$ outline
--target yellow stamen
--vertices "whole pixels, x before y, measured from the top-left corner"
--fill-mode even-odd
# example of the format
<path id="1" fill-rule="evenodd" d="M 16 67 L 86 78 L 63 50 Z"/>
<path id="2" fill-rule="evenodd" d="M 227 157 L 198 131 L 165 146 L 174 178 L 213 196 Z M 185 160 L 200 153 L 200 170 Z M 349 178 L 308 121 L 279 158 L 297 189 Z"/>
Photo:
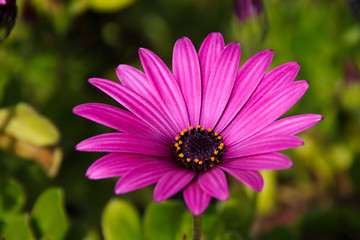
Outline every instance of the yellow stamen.
<path id="1" fill-rule="evenodd" d="M 201 127 L 200 131 L 204 131 L 204 128 Z"/>
<path id="2" fill-rule="evenodd" d="M 198 164 L 201 165 L 202 165 L 202 161 L 199 161 Z"/>
<path id="3" fill-rule="evenodd" d="M 179 139 L 179 137 L 175 137 L 175 140 L 178 141 Z"/>
<path id="4" fill-rule="evenodd" d="M 215 152 L 214 150 L 214 155 L 216 155 L 220 152 L 216 150 Z"/>
<path id="5" fill-rule="evenodd" d="M 211 161 L 215 161 L 215 158 L 213 157 L 211 157 Z"/>
<path id="6" fill-rule="evenodd" d="M 180 144 L 176 143 L 174 145 L 176 148 L 180 146 L 178 145 Z"/>
<path id="7" fill-rule="evenodd" d="M 202 127 L 199 125 L 197 125 L 197 128 L 200 129 Z"/>
<path id="8" fill-rule="evenodd" d="M 210 129 L 209 127 L 208 132 L 211 133 L 212 131 L 211 127 Z"/>
<path id="9" fill-rule="evenodd" d="M 182 136 L 184 136 L 184 131 L 183 131 L 179 134 Z"/>
<path id="10" fill-rule="evenodd" d="M 218 149 L 221 150 L 223 149 L 223 146 L 218 146 Z"/>
<path id="11" fill-rule="evenodd" d="M 223 147 L 224 145 L 224 143 L 219 143 L 221 144 L 219 145 Z"/>
<path id="12" fill-rule="evenodd" d="M 189 129 L 192 130 L 195 128 L 192 126 L 191 125 Z"/>
<path id="13" fill-rule="evenodd" d="M 176 150 L 179 151 L 182 149 L 179 147 L 178 146 Z"/>
<path id="14" fill-rule="evenodd" d="M 217 139 L 220 140 L 222 139 L 221 136 L 218 136 Z"/>
<path id="15" fill-rule="evenodd" d="M 184 143 L 181 141 L 178 142 L 179 146 L 180 145 Z"/>
<path id="16" fill-rule="evenodd" d="M 189 158 L 187 158 L 186 161 L 189 162 L 192 160 Z"/>
<path id="17" fill-rule="evenodd" d="M 214 133 L 214 136 L 217 137 L 218 135 L 218 133 Z"/>
<path id="18" fill-rule="evenodd" d="M 183 152 L 182 154 L 181 152 L 178 156 L 181 158 L 185 157 L 184 156 Z"/>
<path id="19" fill-rule="evenodd" d="M 194 159 L 194 162 L 197 163 L 200 161 L 198 159 Z"/>

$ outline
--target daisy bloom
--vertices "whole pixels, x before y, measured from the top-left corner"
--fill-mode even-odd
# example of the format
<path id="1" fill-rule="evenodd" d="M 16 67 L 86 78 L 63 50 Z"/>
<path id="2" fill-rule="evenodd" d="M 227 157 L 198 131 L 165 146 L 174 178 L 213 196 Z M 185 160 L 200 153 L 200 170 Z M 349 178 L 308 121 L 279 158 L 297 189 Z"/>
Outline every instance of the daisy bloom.
<path id="1" fill-rule="evenodd" d="M 172 72 L 157 55 L 147 49 L 140 48 L 139 53 L 144 72 L 127 65 L 119 65 L 116 72 L 121 83 L 92 77 L 89 82 L 114 99 L 127 110 L 99 103 L 89 103 L 80 105 L 74 108 L 73 113 L 112 128 L 120 132 L 102 134 L 82 141 L 75 148 L 81 151 L 110 152 L 91 165 L 86 174 L 89 179 L 99 179 L 122 176 L 115 185 L 115 194 L 123 194 L 156 183 L 153 196 L 156 202 L 160 202 L 181 191 L 189 210 L 195 215 L 200 215 L 207 207 L 212 197 L 224 201 L 229 198 L 229 190 L 226 177 L 226 173 L 235 177 L 256 191 L 262 191 L 264 181 L 258 170 L 284 169 L 293 166 L 291 161 L 287 156 L 276 152 L 303 145 L 303 141 L 295 135 L 321 120 L 322 116 L 314 114 L 306 114 L 277 119 L 299 100 L 308 88 L 308 81 L 293 81 L 299 70 L 299 63 L 290 62 L 277 67 L 266 73 L 273 56 L 273 50 L 265 50 L 255 55 L 239 68 L 241 47 L 239 43 L 233 42 L 225 46 L 221 33 L 211 33 L 204 40 L 198 52 L 188 38 L 184 37 L 175 42 L 173 53 Z"/>

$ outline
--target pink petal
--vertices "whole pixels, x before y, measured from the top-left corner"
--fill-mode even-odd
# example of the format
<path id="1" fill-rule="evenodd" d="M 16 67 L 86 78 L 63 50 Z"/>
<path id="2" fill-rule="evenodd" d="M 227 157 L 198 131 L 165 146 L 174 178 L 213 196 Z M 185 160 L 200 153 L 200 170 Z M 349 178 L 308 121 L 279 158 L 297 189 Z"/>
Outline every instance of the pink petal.
<path id="1" fill-rule="evenodd" d="M 205 128 L 213 128 L 218 121 L 224 110 L 232 93 L 236 77 L 237 72 L 239 65 L 241 49 L 239 43 L 233 42 L 228 45 L 221 53 L 214 65 L 214 69 L 211 73 L 207 88 L 203 98 L 202 112 L 201 117 L 201 125 Z"/>
<path id="2" fill-rule="evenodd" d="M 195 181 L 189 185 L 183 192 L 184 199 L 189 209 L 192 213 L 194 215 L 201 215 L 205 210 L 210 202 L 211 196 L 204 191 L 202 189 L 199 185 L 198 181 Z"/>
<path id="3" fill-rule="evenodd" d="M 202 95 L 204 95 L 207 89 L 207 87 L 210 77 L 210 75 L 214 67 L 214 65 L 220 53 L 224 48 L 225 46 L 223 38 L 221 34 L 217 32 L 213 32 L 215 33 L 211 33 L 206 37 L 201 46 L 198 54 L 202 73 L 203 88 Z"/>
<path id="4" fill-rule="evenodd" d="M 300 99 L 307 89 L 309 84 L 305 81 L 297 81 L 295 82 L 280 88 L 265 96 L 252 106 L 249 108 L 247 103 L 244 108 L 221 134 L 226 141 L 232 145 L 239 142 L 248 137 L 254 134 L 265 127 L 278 118 L 283 114 Z"/>
<path id="5" fill-rule="evenodd" d="M 262 79 L 264 75 L 270 64 L 274 54 L 272 50 L 265 50 L 260 52 L 247 61 L 240 69 L 237 74 L 235 85 L 231 97 L 227 106 L 222 116 L 215 129 L 218 133 L 225 128 L 233 119 L 239 112 L 244 105 L 248 100 L 255 90 Z"/>
<path id="6" fill-rule="evenodd" d="M 241 142 L 229 147 L 227 151 L 222 158 L 226 159 L 235 158 L 260 154 L 284 150 L 292 148 L 303 145 L 303 140 L 296 136 L 276 135 L 274 136 L 268 136 L 245 141 Z"/>
<path id="7" fill-rule="evenodd" d="M 166 161 L 162 161 L 157 164 L 149 163 L 145 163 L 137 167 L 136 167 L 129 171 L 124 175 L 119 180 L 116 184 L 115 189 L 115 194 L 121 194 L 136 190 L 143 187 L 150 185 L 156 182 L 169 171 L 177 167 L 176 162 Z"/>
<path id="8" fill-rule="evenodd" d="M 253 105 L 254 104 L 265 95 L 282 86 L 291 83 L 295 78 L 300 68 L 300 65 L 296 62 L 290 62 L 279 66 L 268 72 L 260 83 L 253 95 L 249 101 L 249 106 Z"/>
<path id="9" fill-rule="evenodd" d="M 92 164 L 88 169 L 86 173 L 86 176 L 91 179 L 99 179 L 115 177 L 120 176 L 124 174 L 131 169 L 132 169 L 145 163 L 151 163 L 155 165 L 160 161 L 165 161 L 169 159 L 147 156 L 143 155 L 127 154 L 115 153 L 111 153 L 99 159 Z"/>
<path id="10" fill-rule="evenodd" d="M 136 92 L 143 97 L 151 102 L 152 102 L 156 101 L 154 96 L 152 92 L 153 91 L 151 86 L 145 74 L 139 70 L 131 66 L 125 65 L 119 65 L 116 70 L 117 75 L 122 84 L 127 87 Z"/>
<path id="11" fill-rule="evenodd" d="M 141 48 L 139 51 L 141 61 L 146 74 L 156 94 L 158 99 L 161 104 L 166 110 L 168 114 L 169 119 L 171 119 L 174 125 L 174 129 L 179 132 L 189 127 L 189 121 L 186 104 L 183 96 L 179 86 L 170 71 L 161 59 L 149 50 Z"/>
<path id="12" fill-rule="evenodd" d="M 188 111 L 189 115 L 190 123 L 193 127 L 199 124 L 201 108 L 202 100 L 202 85 L 200 67 L 198 56 L 196 51 L 190 39 L 183 37 L 177 41 L 174 47 L 173 58 L 173 70 L 174 76 L 178 83 L 181 89 L 184 96 Z"/>
<path id="13" fill-rule="evenodd" d="M 154 156 L 162 156 L 167 157 L 173 155 L 171 148 L 166 145 L 161 144 L 149 139 L 144 139 L 134 135 L 122 133 L 108 133 L 95 136 L 87 139 L 77 144 L 76 150 L 81 151 L 107 152 L 129 153 L 147 155 Z"/>
<path id="14" fill-rule="evenodd" d="M 256 191 L 260 192 L 263 188 L 264 184 L 264 181 L 260 173 L 259 173 L 255 171 L 243 170 L 232 168 L 227 167 L 223 166 L 218 166 L 222 169 L 241 181 Z"/>
<path id="15" fill-rule="evenodd" d="M 297 115 L 281 119 L 274 122 L 269 125 L 254 135 L 249 138 L 250 139 L 257 138 L 262 136 L 277 135 L 294 135 L 303 131 L 311 127 L 324 118 L 320 115 L 316 114 L 304 114 L 302 115 Z"/>
<path id="16" fill-rule="evenodd" d="M 229 197 L 229 191 L 227 182 L 226 177 L 224 172 L 218 168 L 214 168 L 209 171 L 200 174 L 198 178 L 198 182 L 201 188 L 206 192 L 213 197 L 223 201 L 227 200 Z"/>
<path id="17" fill-rule="evenodd" d="M 274 170 L 290 168 L 292 165 L 291 159 L 282 154 L 273 152 L 271 153 L 263 154 L 243 157 L 226 160 L 222 163 L 223 168 L 224 167 L 233 168 L 247 170 Z"/>
<path id="18" fill-rule="evenodd" d="M 175 194 L 188 185 L 191 180 L 196 176 L 196 172 L 185 169 L 178 168 L 171 171 L 162 176 L 162 177 L 158 182 L 154 190 L 154 199 L 156 202 L 160 202 L 167 199 Z"/>
<path id="19" fill-rule="evenodd" d="M 169 123 L 165 117 L 159 112 L 158 108 L 141 96 L 135 92 L 115 82 L 103 79 L 93 79 L 95 78 L 89 80 L 89 82 L 113 98 L 133 113 L 139 118 L 145 122 L 154 129 L 165 136 L 172 140 L 177 133 L 169 126 Z"/>
<path id="20" fill-rule="evenodd" d="M 142 137 L 149 137 L 154 138 L 165 143 L 163 135 L 159 134 L 153 129 L 148 125 L 131 113 L 122 109 L 111 106 L 105 104 L 95 103 L 88 103 L 77 106 L 73 109 L 73 113 L 91 120 L 101 124 L 112 128 L 122 132 L 133 133 Z"/>

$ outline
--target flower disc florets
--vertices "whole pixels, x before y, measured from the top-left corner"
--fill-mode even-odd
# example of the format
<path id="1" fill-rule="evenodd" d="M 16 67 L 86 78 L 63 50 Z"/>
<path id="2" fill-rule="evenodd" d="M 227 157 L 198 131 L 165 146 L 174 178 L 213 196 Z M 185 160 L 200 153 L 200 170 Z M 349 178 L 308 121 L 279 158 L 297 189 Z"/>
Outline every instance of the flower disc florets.
<path id="1" fill-rule="evenodd" d="M 179 165 L 186 168 L 199 172 L 203 172 L 208 170 L 213 167 L 218 165 L 222 162 L 221 157 L 226 149 L 222 137 L 211 129 L 206 130 L 199 125 L 195 128 L 191 125 L 188 131 L 188 129 L 183 130 L 179 135 L 175 137 L 175 142 L 173 146 L 174 150 L 175 158 Z"/>

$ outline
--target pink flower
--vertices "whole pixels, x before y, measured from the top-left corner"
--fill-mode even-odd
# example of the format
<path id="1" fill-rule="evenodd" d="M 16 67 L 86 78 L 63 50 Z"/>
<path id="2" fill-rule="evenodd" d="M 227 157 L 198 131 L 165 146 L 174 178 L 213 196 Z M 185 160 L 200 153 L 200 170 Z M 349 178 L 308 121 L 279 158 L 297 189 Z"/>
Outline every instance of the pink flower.
<path id="1" fill-rule="evenodd" d="M 173 74 L 157 55 L 146 49 L 139 49 L 140 58 L 145 73 L 127 65 L 118 65 L 117 74 L 122 84 L 103 79 L 95 78 L 88 80 L 95 86 L 113 98 L 130 111 L 103 104 L 91 103 L 80 105 L 74 108 L 74 113 L 119 131 L 95 136 L 80 142 L 75 149 L 82 151 L 111 152 L 91 165 L 86 174 L 91 180 L 121 176 L 115 187 L 115 194 L 123 194 L 155 183 L 154 198 L 156 202 L 161 202 L 182 190 L 186 205 L 194 215 L 200 215 L 207 207 L 212 197 L 223 201 L 229 199 L 229 190 L 225 173 L 232 175 L 256 191 L 262 191 L 264 181 L 258 170 L 284 169 L 293 166 L 291 161 L 287 156 L 275 152 L 303 145 L 303 141 L 294 135 L 312 126 L 322 119 L 321 115 L 311 114 L 299 115 L 276 120 L 302 97 L 308 87 L 307 81 L 293 81 L 299 69 L 299 64 L 295 62 L 286 63 L 266 73 L 273 56 L 273 50 L 265 50 L 252 57 L 239 70 L 240 46 L 236 41 L 225 46 L 221 33 L 211 33 L 203 42 L 198 53 L 189 39 L 184 36 L 175 43 L 173 55 Z"/>
<path id="2" fill-rule="evenodd" d="M 6 0 L 0 0 L 0 5 L 6 5 L 7 4 Z"/>

